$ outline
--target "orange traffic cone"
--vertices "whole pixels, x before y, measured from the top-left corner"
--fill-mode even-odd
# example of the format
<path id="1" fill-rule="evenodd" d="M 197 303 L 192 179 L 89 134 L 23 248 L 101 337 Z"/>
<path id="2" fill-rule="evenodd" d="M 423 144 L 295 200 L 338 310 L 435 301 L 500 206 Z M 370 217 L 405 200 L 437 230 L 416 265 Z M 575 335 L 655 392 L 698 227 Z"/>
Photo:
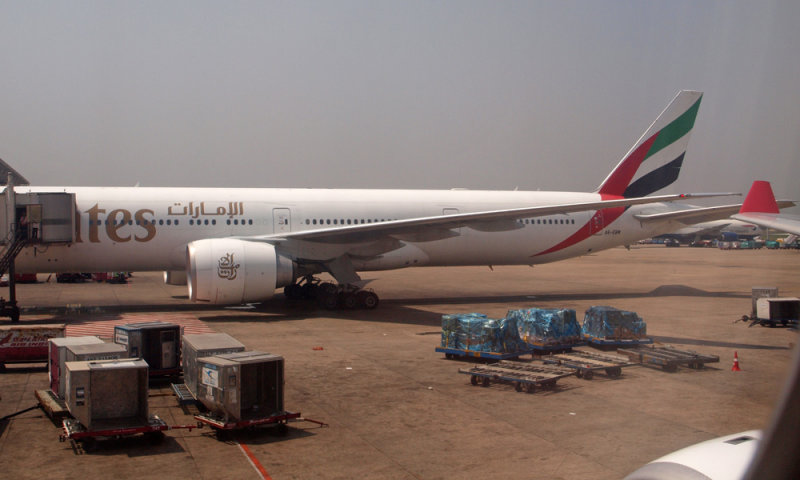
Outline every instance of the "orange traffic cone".
<path id="1" fill-rule="evenodd" d="M 731 371 L 741 371 L 740 367 L 739 366 L 738 352 L 735 351 L 734 354 L 734 358 L 733 365 L 731 369 Z"/>

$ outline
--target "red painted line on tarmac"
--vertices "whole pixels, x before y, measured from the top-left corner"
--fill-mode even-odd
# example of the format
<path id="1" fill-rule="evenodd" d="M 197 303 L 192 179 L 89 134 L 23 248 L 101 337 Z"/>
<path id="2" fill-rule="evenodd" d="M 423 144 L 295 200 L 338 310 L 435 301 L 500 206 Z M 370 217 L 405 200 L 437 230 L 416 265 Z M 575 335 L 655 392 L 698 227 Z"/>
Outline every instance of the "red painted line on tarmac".
<path id="1" fill-rule="evenodd" d="M 266 470 L 262 465 L 255 457 L 252 452 L 246 444 L 239 442 L 238 444 L 240 448 L 245 455 L 248 460 L 253 467 L 260 475 L 264 480 L 272 480 L 272 479 Z"/>

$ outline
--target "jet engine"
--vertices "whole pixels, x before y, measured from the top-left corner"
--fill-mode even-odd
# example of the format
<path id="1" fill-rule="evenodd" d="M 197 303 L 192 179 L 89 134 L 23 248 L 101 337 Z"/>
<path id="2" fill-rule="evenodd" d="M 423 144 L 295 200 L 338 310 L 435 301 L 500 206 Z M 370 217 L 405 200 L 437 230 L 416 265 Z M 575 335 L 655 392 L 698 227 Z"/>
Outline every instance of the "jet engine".
<path id="1" fill-rule="evenodd" d="M 205 239 L 192 242 L 187 246 L 187 268 L 189 296 L 193 302 L 206 302 L 212 304 L 239 304 L 263 301 L 272 297 L 276 289 L 293 283 L 295 278 L 295 264 L 289 259 L 278 254 L 272 244 L 234 239 Z"/>

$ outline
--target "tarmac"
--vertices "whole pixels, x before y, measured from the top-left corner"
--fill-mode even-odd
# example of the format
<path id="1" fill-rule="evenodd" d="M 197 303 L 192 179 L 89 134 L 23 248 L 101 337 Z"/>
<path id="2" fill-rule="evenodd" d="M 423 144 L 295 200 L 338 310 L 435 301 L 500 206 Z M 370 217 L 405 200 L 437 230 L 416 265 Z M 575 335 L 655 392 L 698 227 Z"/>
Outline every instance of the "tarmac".
<path id="1" fill-rule="evenodd" d="M 90 454 L 71 442 L 59 442 L 60 428 L 37 408 L 0 423 L 0 470 L 6 478 L 107 478 L 440 479 L 463 478 L 618 479 L 668 452 L 723 435 L 765 427 L 780 393 L 798 335 L 796 330 L 753 326 L 739 320 L 750 313 L 752 287 L 778 287 L 781 296 L 800 296 L 800 251 L 725 251 L 709 248 L 633 246 L 536 267 L 493 267 L 422 268 L 363 274 L 382 299 L 377 310 L 328 311 L 306 303 L 287 304 L 282 295 L 254 308 L 221 308 L 190 304 L 185 287 L 164 285 L 160 273 L 135 273 L 129 284 L 58 284 L 39 274 L 40 284 L 19 285 L 17 294 L 23 309 L 22 323 L 64 323 L 73 327 L 129 318 L 152 320 L 188 317 L 213 330 L 228 333 L 250 348 L 283 355 L 286 362 L 285 408 L 326 424 L 291 422 L 288 435 L 278 436 L 270 429 L 240 432 L 219 440 L 209 428 L 167 431 L 165 441 L 154 445 L 139 437 L 100 441 Z M 480 312 L 499 319 L 510 309 L 534 307 L 573 308 L 581 321 L 585 310 L 592 305 L 608 305 L 640 313 L 654 342 L 721 357 L 701 370 L 680 367 L 674 374 L 642 366 L 624 368 L 619 379 L 597 374 L 591 381 L 574 377 L 560 379 L 554 388 L 527 394 L 505 385 L 475 386 L 457 370 L 471 366 L 469 361 L 447 360 L 433 349 L 440 344 L 441 314 Z M 37 404 L 34 391 L 49 386 L 44 364 L 11 365 L 0 376 L 0 418 Z M 150 387 L 149 409 L 172 425 L 194 424 L 193 416 L 181 407 L 166 384 Z M 730 371 L 736 351 L 742 371 Z"/>

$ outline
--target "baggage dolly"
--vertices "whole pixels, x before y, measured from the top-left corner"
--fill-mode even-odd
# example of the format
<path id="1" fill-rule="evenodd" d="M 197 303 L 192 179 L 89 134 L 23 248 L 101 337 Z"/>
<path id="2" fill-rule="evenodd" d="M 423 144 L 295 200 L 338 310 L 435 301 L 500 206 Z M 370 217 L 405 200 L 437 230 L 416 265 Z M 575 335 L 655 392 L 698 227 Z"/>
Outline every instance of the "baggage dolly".
<path id="1" fill-rule="evenodd" d="M 202 428 L 202 424 L 184 425 L 169 426 L 166 422 L 156 415 L 151 415 L 148 419 L 146 424 L 142 425 L 136 425 L 113 427 L 96 430 L 87 430 L 78 420 L 71 418 L 67 418 L 62 421 L 62 432 L 59 437 L 59 441 L 63 442 L 69 439 L 74 442 L 82 442 L 84 451 L 90 451 L 95 447 L 97 439 L 104 438 L 109 438 L 114 439 L 141 434 L 152 441 L 157 442 L 162 440 L 165 430 Z"/>
<path id="2" fill-rule="evenodd" d="M 641 345 L 636 347 L 626 348 L 619 348 L 617 352 L 627 356 L 633 361 L 637 361 L 647 366 L 660 366 L 664 371 L 671 372 L 676 372 L 679 365 L 684 365 L 694 369 L 702 369 L 706 363 L 719 363 L 719 357 L 714 355 L 706 355 L 691 351 L 686 351 L 667 346 L 660 347 Z"/>
<path id="3" fill-rule="evenodd" d="M 576 370 L 576 377 L 591 380 L 596 372 L 600 372 L 604 371 L 607 376 L 611 378 L 617 378 L 621 376 L 622 372 L 622 368 L 639 364 L 636 362 L 631 362 L 627 358 L 614 355 L 575 350 L 569 353 L 556 354 L 542 357 L 545 363 L 566 366 Z"/>
<path id="4" fill-rule="evenodd" d="M 516 359 L 523 355 L 532 354 L 533 349 L 522 350 L 515 352 L 506 352 L 502 353 L 498 352 L 487 352 L 464 349 L 459 349 L 443 347 L 436 347 L 434 351 L 445 354 L 446 359 L 470 358 L 474 358 L 494 361 Z"/>
<path id="5" fill-rule="evenodd" d="M 470 375 L 471 384 L 487 387 L 493 382 L 512 384 L 518 392 L 534 393 L 537 388 L 550 388 L 554 387 L 558 379 L 574 375 L 576 371 L 572 369 L 553 365 L 546 365 L 542 362 L 517 362 L 504 360 L 497 363 L 488 365 L 476 365 L 468 369 L 459 369 L 459 373 Z"/>
<path id="6" fill-rule="evenodd" d="M 276 426 L 279 435 L 285 435 L 288 431 L 288 420 L 301 419 L 301 413 L 297 412 L 280 412 L 270 416 L 247 420 L 233 421 L 227 421 L 223 418 L 210 414 L 199 414 L 194 416 L 198 423 L 208 425 L 213 429 L 218 438 L 224 439 L 229 432 L 246 429 L 252 429 L 257 427 Z M 327 426 L 327 424 L 313 420 L 303 419 L 323 426 Z"/>

